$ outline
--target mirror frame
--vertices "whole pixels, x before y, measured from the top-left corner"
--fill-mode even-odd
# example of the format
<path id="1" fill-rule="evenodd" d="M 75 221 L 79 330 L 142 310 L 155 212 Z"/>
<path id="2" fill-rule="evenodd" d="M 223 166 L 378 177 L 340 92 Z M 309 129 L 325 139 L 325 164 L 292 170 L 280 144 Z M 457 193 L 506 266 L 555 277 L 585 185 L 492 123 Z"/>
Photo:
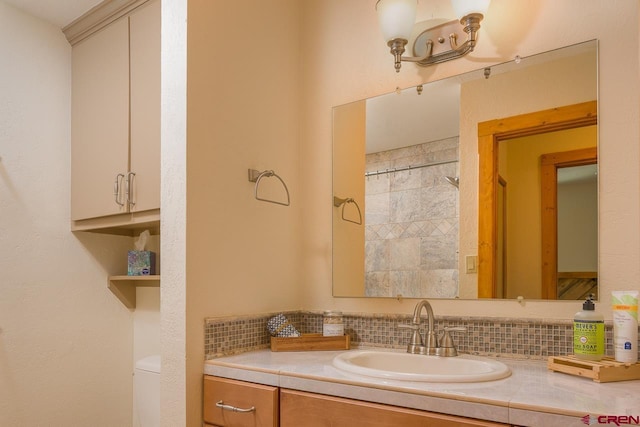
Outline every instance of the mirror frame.
<path id="1" fill-rule="evenodd" d="M 497 261 L 496 254 L 497 250 L 498 186 L 498 145 L 500 141 L 521 137 L 593 125 L 598 124 L 597 101 L 589 101 L 583 103 L 560 107 L 499 119 L 478 123 L 479 178 L 478 199 L 480 208 L 478 214 L 478 298 L 494 298 L 496 294 L 497 278 Z"/>

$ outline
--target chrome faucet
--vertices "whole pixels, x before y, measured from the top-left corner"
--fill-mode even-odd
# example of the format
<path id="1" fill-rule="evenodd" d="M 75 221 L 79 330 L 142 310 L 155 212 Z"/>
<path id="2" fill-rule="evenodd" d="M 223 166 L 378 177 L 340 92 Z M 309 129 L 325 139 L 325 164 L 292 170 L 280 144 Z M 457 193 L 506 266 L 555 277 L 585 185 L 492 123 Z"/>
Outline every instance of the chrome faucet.
<path id="1" fill-rule="evenodd" d="M 427 300 L 420 300 L 415 308 L 411 324 L 399 324 L 398 327 L 414 330 L 412 336 L 407 348 L 408 353 L 416 354 L 446 356 L 457 356 L 458 354 L 449 332 L 452 331 L 466 331 L 465 327 L 445 327 L 441 337 L 442 345 L 439 345 L 438 337 L 435 331 L 435 324 L 433 310 L 430 304 Z M 420 332 L 421 320 L 421 311 L 426 308 L 428 319 L 427 330 L 425 333 L 424 339 Z"/>
<path id="2" fill-rule="evenodd" d="M 438 347 L 438 340 L 435 331 L 434 317 L 432 308 L 430 304 L 427 300 L 421 300 L 416 306 L 411 324 L 403 324 L 397 325 L 401 328 L 413 329 L 412 337 L 408 345 L 407 349 L 407 353 L 418 354 L 435 355 Z M 428 319 L 427 331 L 426 331 L 424 340 L 420 332 L 421 316 L 422 308 L 426 308 Z"/>

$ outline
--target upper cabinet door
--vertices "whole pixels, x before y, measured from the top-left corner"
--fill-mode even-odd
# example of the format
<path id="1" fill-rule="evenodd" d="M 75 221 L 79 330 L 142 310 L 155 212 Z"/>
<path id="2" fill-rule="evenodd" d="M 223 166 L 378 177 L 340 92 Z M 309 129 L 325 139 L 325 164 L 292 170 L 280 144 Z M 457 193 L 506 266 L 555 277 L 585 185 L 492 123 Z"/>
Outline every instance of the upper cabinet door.
<path id="1" fill-rule="evenodd" d="M 92 218 L 126 212 L 126 202 L 123 206 L 117 205 L 114 194 L 114 183 L 118 178 L 118 174 L 126 174 L 128 170 L 129 154 L 129 26 L 127 19 L 120 19 L 73 47 L 72 60 L 72 107 L 71 212 L 72 220 Z"/>
<path id="2" fill-rule="evenodd" d="M 159 0 L 152 0 L 130 15 L 130 30 L 131 126 L 130 170 L 133 174 L 131 184 L 130 196 L 133 203 L 130 207 L 130 211 L 141 211 L 160 208 L 160 98 L 161 88 L 160 75 L 161 9 Z"/>

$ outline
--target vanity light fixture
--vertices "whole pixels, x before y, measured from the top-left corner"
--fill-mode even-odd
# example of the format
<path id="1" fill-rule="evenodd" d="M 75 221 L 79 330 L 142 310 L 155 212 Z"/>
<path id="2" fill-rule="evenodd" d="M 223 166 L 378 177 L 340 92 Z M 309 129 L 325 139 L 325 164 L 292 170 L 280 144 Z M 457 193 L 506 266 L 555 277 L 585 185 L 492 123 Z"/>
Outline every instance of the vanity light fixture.
<path id="1" fill-rule="evenodd" d="M 459 58 L 473 51 L 477 42 L 477 33 L 480 27 L 480 22 L 483 18 L 491 0 L 451 0 L 454 10 L 460 22 L 452 21 L 424 31 L 415 38 L 413 49 L 414 56 L 403 56 L 405 49 L 414 27 L 416 18 L 417 0 L 377 0 L 376 7 L 380 28 L 394 58 L 396 73 L 400 70 L 402 61 L 414 62 L 422 66 L 427 66 Z M 466 41 L 460 45 L 456 44 L 458 37 L 455 31 L 460 29 L 460 24 L 467 35 Z M 434 53 L 435 43 L 443 44 L 448 37 L 450 50 Z"/>

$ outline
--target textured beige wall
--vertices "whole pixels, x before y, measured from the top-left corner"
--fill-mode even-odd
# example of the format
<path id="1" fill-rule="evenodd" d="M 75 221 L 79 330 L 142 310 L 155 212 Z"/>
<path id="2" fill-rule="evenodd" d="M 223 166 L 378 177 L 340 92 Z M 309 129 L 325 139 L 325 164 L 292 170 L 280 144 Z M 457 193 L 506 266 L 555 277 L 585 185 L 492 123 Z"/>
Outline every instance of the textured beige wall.
<path id="1" fill-rule="evenodd" d="M 70 134 L 71 48 L 59 28 L 27 15 L 0 1 L 0 87 L 0 272 L 0 425 L 16 427 L 29 426 L 128 426 L 132 419 L 132 315 L 107 288 L 107 276 L 111 273 L 126 271 L 126 252 L 131 242 L 129 238 L 87 233 L 70 233 Z"/>
<path id="2" fill-rule="evenodd" d="M 162 277 L 160 301 L 160 331 L 162 372 L 161 377 L 161 426 L 169 427 L 186 425 L 187 414 L 186 345 L 187 338 L 186 317 L 187 280 L 186 263 L 186 151 L 187 147 L 186 118 L 186 104 L 187 0 L 162 0 L 161 83 L 162 90 L 161 99 L 161 219 Z M 201 425 L 193 420 L 190 425 Z M 200 329 L 196 326 L 195 334 Z"/>
<path id="3" fill-rule="evenodd" d="M 600 134 L 601 222 L 600 229 L 601 279 L 603 294 L 622 288 L 638 289 L 640 276 L 638 258 L 640 254 L 639 213 L 639 176 L 638 115 L 639 101 L 638 78 L 638 3 L 632 0 L 621 1 L 613 9 L 606 0 L 583 2 L 578 0 L 556 1 L 493 0 L 482 26 L 479 46 L 470 57 L 429 68 L 421 68 L 405 63 L 400 74 L 393 73 L 392 62 L 378 29 L 373 5 L 363 1 L 304 1 L 303 105 L 305 116 L 301 157 L 307 172 L 302 177 L 304 201 L 303 226 L 306 234 L 303 270 L 309 281 L 303 300 L 305 307 L 312 309 L 339 308 L 345 311 L 410 313 L 415 302 L 375 299 L 331 298 L 331 223 L 330 219 L 331 171 L 331 106 L 393 91 L 397 86 L 405 87 L 512 59 L 517 55 L 525 56 L 596 38 L 600 40 Z M 527 301 L 523 306 L 513 301 L 468 301 L 438 300 L 433 302 L 436 314 L 470 315 L 570 319 L 576 311 L 576 303 Z M 419 3 L 419 19 L 452 17 L 448 1 Z M 461 134 L 460 146 L 474 142 Z M 597 307 L 610 317 L 610 311 L 605 303 Z M 476 198 L 460 202 L 477 207 Z"/>
<path id="4" fill-rule="evenodd" d="M 164 139 L 174 131 L 169 123 L 163 122 L 163 153 L 177 152 L 187 163 L 176 165 L 172 158 L 163 158 L 163 234 L 163 282 L 162 321 L 173 333 L 163 331 L 163 393 L 162 400 L 170 406 L 163 410 L 163 426 L 200 425 L 201 419 L 202 367 L 204 356 L 204 317 L 288 310 L 299 306 L 299 290 L 303 283 L 299 268 L 301 232 L 299 223 L 301 204 L 299 149 L 299 5 L 295 0 L 236 2 L 190 0 L 180 5 L 165 3 L 168 13 L 163 20 L 184 29 L 184 12 L 188 16 L 186 39 L 181 34 L 179 45 L 172 47 L 187 54 L 187 58 L 165 58 L 175 70 L 186 65 L 185 84 L 164 80 L 180 96 L 186 95 L 186 105 L 169 113 L 186 129 L 172 141 Z M 289 207 L 258 201 L 254 197 L 254 184 L 248 181 L 248 168 L 260 170 L 272 169 L 284 180 L 292 197 Z M 276 178 L 263 178 L 260 186 L 271 194 L 282 200 L 283 192 Z M 187 189 L 184 197 L 174 194 L 186 188 L 172 182 L 173 172 Z M 166 215 L 177 213 L 178 223 L 166 221 Z M 167 278 L 167 258 L 174 273 L 184 272 Z M 176 212 L 180 207 L 166 205 L 175 203 L 186 209 L 183 213 Z M 177 254 L 177 259 L 168 258 L 167 251 Z M 171 110 L 173 106 L 163 105 L 163 111 Z M 164 245 L 180 247 L 175 252 Z"/>

